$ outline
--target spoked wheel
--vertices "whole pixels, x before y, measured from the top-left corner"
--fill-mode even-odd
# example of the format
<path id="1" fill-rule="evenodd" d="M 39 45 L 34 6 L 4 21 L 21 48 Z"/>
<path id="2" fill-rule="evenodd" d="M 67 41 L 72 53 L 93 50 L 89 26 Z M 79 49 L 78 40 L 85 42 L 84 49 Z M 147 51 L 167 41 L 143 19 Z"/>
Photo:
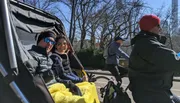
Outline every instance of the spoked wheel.
<path id="1" fill-rule="evenodd" d="M 101 80 L 101 79 L 104 80 L 109 81 L 111 79 L 105 76 L 97 76 L 96 79 L 97 82 Z M 106 81 L 106 83 L 107 83 L 107 82 Z"/>
<path id="2" fill-rule="evenodd" d="M 111 78 L 109 78 L 105 76 L 97 76 L 96 79 L 95 84 L 98 86 L 103 87 L 107 84 L 110 79 Z"/>
<path id="3" fill-rule="evenodd" d="M 96 76 L 96 81 L 94 82 L 96 85 L 97 90 L 99 99 L 101 100 L 99 101 L 103 101 L 103 96 L 102 95 L 103 89 L 107 84 L 111 78 L 109 78 L 105 76 Z"/>

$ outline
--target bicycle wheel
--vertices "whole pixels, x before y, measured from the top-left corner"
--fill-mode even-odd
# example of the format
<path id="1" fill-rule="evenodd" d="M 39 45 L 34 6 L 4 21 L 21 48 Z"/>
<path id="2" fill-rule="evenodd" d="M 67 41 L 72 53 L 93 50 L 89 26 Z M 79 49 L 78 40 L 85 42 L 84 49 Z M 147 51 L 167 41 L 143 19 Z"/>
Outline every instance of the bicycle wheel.
<path id="1" fill-rule="evenodd" d="M 107 84 L 110 79 L 111 78 L 109 78 L 105 76 L 97 76 L 96 79 L 95 84 L 99 87 L 103 87 Z"/>
<path id="2" fill-rule="evenodd" d="M 102 96 L 100 90 L 100 89 L 105 87 L 110 79 L 111 78 L 109 78 L 105 76 L 96 76 L 95 79 L 96 77 L 96 81 L 94 82 L 96 85 L 97 90 L 99 99 L 102 103 L 103 99 L 101 96 Z"/>
<path id="3" fill-rule="evenodd" d="M 100 79 L 104 79 L 108 81 L 111 79 L 105 76 L 97 76 L 96 79 L 96 81 L 99 81 Z"/>

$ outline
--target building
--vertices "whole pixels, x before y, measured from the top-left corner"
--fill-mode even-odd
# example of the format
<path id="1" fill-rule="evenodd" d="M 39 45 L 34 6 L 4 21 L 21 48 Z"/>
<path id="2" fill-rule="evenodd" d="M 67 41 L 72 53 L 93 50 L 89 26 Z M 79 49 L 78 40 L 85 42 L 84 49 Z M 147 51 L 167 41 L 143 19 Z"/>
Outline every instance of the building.
<path id="1" fill-rule="evenodd" d="M 172 9 L 171 22 L 171 26 L 172 34 L 176 34 L 178 30 L 178 0 L 172 0 Z"/>

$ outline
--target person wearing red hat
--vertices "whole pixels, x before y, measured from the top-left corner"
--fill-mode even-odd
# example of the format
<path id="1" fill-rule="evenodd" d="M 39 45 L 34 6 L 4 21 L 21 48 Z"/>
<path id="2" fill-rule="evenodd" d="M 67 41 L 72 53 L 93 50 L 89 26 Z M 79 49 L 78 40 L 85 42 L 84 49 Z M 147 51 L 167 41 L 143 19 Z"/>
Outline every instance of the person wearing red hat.
<path id="1" fill-rule="evenodd" d="M 140 19 L 139 24 L 141 31 L 131 40 L 131 44 L 133 45 L 132 53 L 131 51 L 129 62 L 129 71 L 130 89 L 132 92 L 133 97 L 135 102 L 138 103 L 180 103 L 180 99 L 172 93 L 170 89 L 171 89 L 172 85 L 173 75 L 174 72 L 180 72 L 180 59 L 177 55 L 176 52 L 168 48 L 164 45 L 166 39 L 165 37 L 160 35 L 161 30 L 160 25 L 160 18 L 154 15 L 145 15 Z"/>

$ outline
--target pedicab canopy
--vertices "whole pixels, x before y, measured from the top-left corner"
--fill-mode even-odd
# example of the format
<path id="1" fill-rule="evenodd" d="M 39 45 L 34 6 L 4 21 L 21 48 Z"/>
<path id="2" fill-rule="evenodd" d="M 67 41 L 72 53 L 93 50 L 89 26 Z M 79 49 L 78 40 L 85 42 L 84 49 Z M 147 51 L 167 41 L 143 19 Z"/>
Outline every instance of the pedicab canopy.
<path id="1" fill-rule="evenodd" d="M 35 38 L 38 33 L 45 30 L 52 30 L 58 34 L 64 35 L 66 36 L 65 30 L 62 22 L 56 17 L 46 12 L 31 6 L 25 4 L 18 1 L 10 0 L 0 0 L 0 36 L 1 34 L 0 41 L 0 48 L 1 46 L 0 53 L 0 103 L 23 103 L 21 102 L 30 103 L 53 103 L 53 99 L 49 96 L 49 92 L 47 92 L 47 89 L 42 81 L 37 79 L 35 80 L 32 76 L 27 69 L 27 65 L 26 67 L 25 63 L 33 58 L 31 56 L 28 52 L 32 45 L 36 44 Z M 77 58 L 76 55 L 72 54 L 71 58 L 73 61 L 71 65 L 75 68 L 80 69 L 82 70 L 83 68 L 81 64 Z M 38 85 L 38 86 L 34 84 L 35 83 L 39 84 Z M 32 64 L 33 66 L 33 62 L 31 62 Z"/>

